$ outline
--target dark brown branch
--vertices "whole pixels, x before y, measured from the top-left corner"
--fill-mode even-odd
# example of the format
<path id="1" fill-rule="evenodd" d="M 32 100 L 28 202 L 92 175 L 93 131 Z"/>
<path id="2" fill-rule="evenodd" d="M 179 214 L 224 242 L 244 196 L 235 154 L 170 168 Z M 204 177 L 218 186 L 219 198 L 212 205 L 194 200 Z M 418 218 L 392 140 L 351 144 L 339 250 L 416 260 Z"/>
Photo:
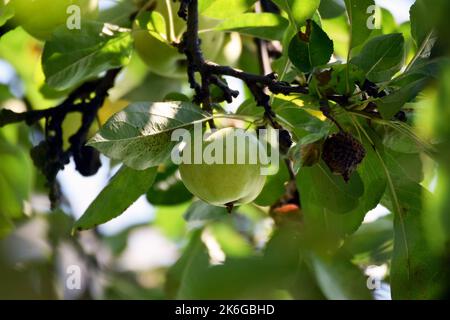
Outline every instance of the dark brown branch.
<path id="1" fill-rule="evenodd" d="M 266 75 L 257 75 L 238 70 L 227 66 L 221 66 L 210 62 L 206 62 L 205 67 L 213 74 L 220 75 L 224 75 L 234 77 L 240 79 L 246 83 L 248 82 L 252 82 L 268 88 L 271 92 L 275 94 L 279 94 L 288 95 L 297 93 L 298 94 L 308 94 L 308 88 L 301 86 L 294 86 L 286 82 L 277 80 L 278 76 L 274 72 Z"/>
<path id="2" fill-rule="evenodd" d="M 45 118 L 45 139 L 31 150 L 31 156 L 36 166 L 40 169 L 47 179 L 47 184 L 50 190 L 49 195 L 53 208 L 59 200 L 59 189 L 56 183 L 56 175 L 69 163 L 71 155 L 74 158 L 77 170 L 83 175 L 87 176 L 95 174 L 100 166 L 99 155 L 95 149 L 85 146 L 90 128 L 95 120 L 98 111 L 103 105 L 108 95 L 108 90 L 113 87 L 116 78 L 121 68 L 109 70 L 103 77 L 96 80 L 86 82 L 76 89 L 61 103 L 57 106 L 42 110 L 31 110 L 21 113 L 17 113 L 7 109 L 0 110 L 0 127 L 10 124 L 24 121 L 27 125 L 32 125 Z M 70 147 L 64 151 L 63 130 L 63 123 L 66 119 L 67 115 L 75 112 L 82 113 L 82 123 L 77 132 L 69 138 Z"/>
<path id="3" fill-rule="evenodd" d="M 111 88 L 120 69 L 112 69 L 101 79 L 85 83 L 76 89 L 59 105 L 51 108 L 40 110 L 30 110 L 26 112 L 17 113 L 8 109 L 4 109 L 0 110 L 0 127 L 19 122 L 24 122 L 28 125 L 32 125 L 40 120 L 58 116 L 63 117 L 69 113 L 78 112 L 82 113 L 92 108 L 92 102 L 87 102 L 75 103 L 77 99 L 79 99 L 87 97 L 87 93 L 94 92 L 97 94 L 93 101 L 104 99 L 106 96 L 106 92 Z"/>
<path id="4" fill-rule="evenodd" d="M 214 84 L 218 86 L 224 93 L 225 100 L 229 102 L 238 95 L 237 91 L 232 90 L 223 82 L 219 81 L 220 76 L 230 76 L 242 80 L 248 87 L 254 96 L 258 105 L 264 107 L 266 117 L 275 128 L 280 128 L 274 119 L 274 114 L 270 105 L 270 97 L 265 91 L 267 89 L 274 94 L 278 94 L 289 95 L 295 93 L 308 94 L 308 89 L 301 86 L 294 86 L 286 82 L 278 81 L 276 73 L 270 73 L 266 75 L 258 75 L 249 73 L 226 66 L 222 66 L 205 60 L 201 50 L 201 44 L 198 34 L 198 24 L 199 20 L 198 7 L 198 0 L 181 0 L 181 6 L 178 15 L 187 21 L 187 29 L 179 46 L 179 50 L 186 55 L 188 62 L 188 77 L 191 88 L 195 90 L 196 94 L 195 101 L 202 104 L 206 110 L 210 109 L 209 85 Z M 199 73 L 202 79 L 200 85 L 196 80 L 195 73 Z"/>

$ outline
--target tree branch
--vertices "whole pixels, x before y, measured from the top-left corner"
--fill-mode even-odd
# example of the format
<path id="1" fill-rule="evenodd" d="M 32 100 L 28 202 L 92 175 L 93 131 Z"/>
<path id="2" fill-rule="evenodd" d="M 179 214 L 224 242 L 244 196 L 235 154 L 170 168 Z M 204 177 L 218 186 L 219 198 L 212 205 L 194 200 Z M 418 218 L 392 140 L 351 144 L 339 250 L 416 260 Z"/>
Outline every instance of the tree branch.
<path id="1" fill-rule="evenodd" d="M 204 59 L 201 48 L 201 42 L 198 36 L 198 25 L 199 21 L 198 6 L 198 0 L 181 0 L 181 6 L 178 15 L 187 21 L 187 29 L 180 44 L 178 45 L 180 52 L 186 55 L 188 62 L 188 77 L 191 88 L 195 90 L 196 94 L 195 101 L 202 104 L 207 111 L 210 111 L 210 92 L 209 88 L 210 84 L 216 84 L 223 92 L 226 100 L 230 102 L 237 97 L 238 92 L 230 89 L 224 82 L 220 80 L 220 76 L 230 76 L 241 80 L 245 83 L 252 93 L 258 105 L 264 107 L 266 117 L 275 128 L 281 128 L 274 119 L 274 114 L 271 108 L 269 95 L 265 92 L 266 88 L 274 94 L 278 94 L 289 95 L 295 93 L 308 94 L 308 88 L 301 86 L 294 86 L 286 82 L 276 80 L 279 77 L 274 73 L 270 73 L 266 75 L 258 75 L 249 73 L 226 66 L 219 65 Z M 195 73 L 199 73 L 201 77 L 201 85 L 196 80 Z"/>
<path id="2" fill-rule="evenodd" d="M 45 139 L 31 150 L 31 156 L 36 166 L 46 176 L 48 188 L 50 188 L 49 196 L 53 209 L 59 200 L 59 189 L 56 183 L 56 175 L 70 162 L 70 156 L 74 157 L 76 168 L 82 175 L 89 176 L 95 174 L 101 165 L 98 152 L 93 148 L 85 146 L 90 128 L 95 120 L 98 111 L 103 105 L 108 95 L 108 90 L 113 87 L 116 78 L 121 68 L 109 70 L 102 78 L 84 83 L 73 91 L 62 103 L 54 107 L 42 110 L 35 110 L 19 113 L 6 109 L 0 110 L 0 127 L 10 124 L 24 121 L 27 125 L 32 125 L 45 118 Z M 82 113 L 82 122 L 77 132 L 69 138 L 70 147 L 64 151 L 63 130 L 63 124 L 68 114 L 76 112 Z"/>

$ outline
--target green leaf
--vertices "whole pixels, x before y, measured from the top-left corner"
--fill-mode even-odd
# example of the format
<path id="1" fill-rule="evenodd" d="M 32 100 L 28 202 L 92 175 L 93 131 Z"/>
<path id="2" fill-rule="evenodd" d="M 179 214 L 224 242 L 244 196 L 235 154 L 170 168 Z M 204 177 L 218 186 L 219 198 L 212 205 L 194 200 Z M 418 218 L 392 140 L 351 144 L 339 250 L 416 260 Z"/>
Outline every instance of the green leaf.
<path id="1" fill-rule="evenodd" d="M 300 70 L 304 72 L 311 72 L 314 67 L 320 66 L 328 63 L 333 53 L 333 42 L 315 21 L 309 21 L 310 30 L 307 26 L 305 33 L 301 32 L 294 36 L 289 44 L 288 53 L 291 62 Z"/>
<path id="2" fill-rule="evenodd" d="M 264 113 L 264 109 L 256 105 L 256 103 L 254 99 L 247 99 L 239 106 L 235 113 L 238 115 L 247 116 L 258 117 L 262 117 Z"/>
<path id="3" fill-rule="evenodd" d="M 311 266 L 310 266 L 305 262 L 299 263 L 297 270 L 296 275 L 291 284 L 289 288 L 289 291 L 293 299 L 298 300 L 325 300 L 327 299 L 324 295 L 318 284 Z"/>
<path id="4" fill-rule="evenodd" d="M 389 169 L 390 174 L 393 180 L 400 181 L 414 182 L 419 183 L 423 180 L 424 176 L 422 162 L 420 153 L 405 154 L 407 153 L 401 153 L 386 149 L 384 152 L 384 158 L 385 162 Z"/>
<path id="5" fill-rule="evenodd" d="M 436 185 L 433 191 L 433 196 L 428 195 L 425 199 L 424 213 L 422 217 L 427 238 L 433 251 L 445 257 L 448 253 L 450 240 L 450 203 L 449 199 L 450 181 L 450 162 L 448 161 L 450 152 L 450 111 L 448 107 L 450 104 L 450 89 L 448 85 L 450 78 L 450 70 L 449 65 L 441 68 L 442 76 L 438 82 L 438 89 L 436 93 L 436 99 L 434 102 L 424 98 L 423 102 L 428 114 L 428 119 L 421 119 L 420 125 L 429 126 L 432 130 L 434 136 L 438 137 L 442 142 L 439 146 L 438 166 L 435 178 L 437 179 Z"/>
<path id="6" fill-rule="evenodd" d="M 345 10 L 344 6 L 340 3 L 340 0 L 321 0 L 319 8 L 320 15 L 322 19 L 331 19 L 335 18 L 339 16 L 346 11 Z"/>
<path id="7" fill-rule="evenodd" d="M 349 29 L 348 20 L 346 15 L 342 15 L 332 19 L 326 19 L 322 20 L 322 27 L 327 33 L 330 38 L 333 39 L 334 49 L 334 54 L 338 57 L 343 61 L 347 58 L 349 48 L 350 34 Z"/>
<path id="8" fill-rule="evenodd" d="M 222 265 L 209 265 L 208 256 L 205 245 L 201 241 L 200 235 L 196 235 L 195 242 L 189 245 L 188 250 L 176 264 L 176 275 L 172 278 L 179 279 L 170 283 L 179 283 L 179 288 L 176 298 L 181 299 L 270 299 L 276 298 L 280 288 L 287 287 L 292 284 L 291 279 L 295 274 L 299 260 L 299 240 L 298 233 L 288 230 L 280 230 L 270 241 L 270 250 L 266 250 L 263 256 L 251 256 L 243 258 L 228 257 Z"/>
<path id="9" fill-rule="evenodd" d="M 257 1 L 255 0 L 199 0 L 199 10 L 200 14 L 209 17 L 219 19 L 223 19 L 231 17 L 249 10 L 252 5 Z"/>
<path id="10" fill-rule="evenodd" d="M 433 30 L 433 23 L 428 6 L 430 4 L 423 0 L 416 0 L 410 9 L 411 33 L 418 47 L 419 47 L 425 42 Z"/>
<path id="11" fill-rule="evenodd" d="M 366 223 L 362 224 L 360 228 L 352 235 L 346 239 L 344 246 L 345 249 L 350 252 L 354 255 L 358 255 L 366 253 L 371 253 L 378 250 L 382 250 L 386 243 L 393 240 L 393 223 L 390 217 L 384 217 L 376 220 L 370 223 Z"/>
<path id="12" fill-rule="evenodd" d="M 123 110 L 111 117 L 95 136 L 87 144 L 94 147 L 111 158 L 123 161 L 128 166 L 137 170 L 141 170 L 164 163 L 168 159 L 173 148 L 179 141 L 171 141 L 171 134 L 175 129 L 188 127 L 197 122 L 203 122 L 208 120 L 209 116 L 205 113 L 197 106 L 191 103 L 185 102 L 141 102 L 132 104 Z"/>
<path id="13" fill-rule="evenodd" d="M 156 205 L 175 205 L 183 203 L 188 201 L 192 199 L 192 195 L 186 188 L 183 183 L 178 176 L 177 166 L 170 164 L 166 166 L 163 172 L 160 172 L 156 178 L 155 182 L 147 192 L 147 199 L 151 204 Z"/>
<path id="14" fill-rule="evenodd" d="M 31 161 L 27 153 L 21 147 L 4 142 L 0 135 L 0 223 L 0 237 L 4 235 L 11 230 L 12 224 L 11 220 L 22 216 L 23 212 L 23 202 L 28 199 L 31 192 L 33 179 L 33 173 Z"/>
<path id="15" fill-rule="evenodd" d="M 392 295 L 393 299 L 430 299 L 437 298 L 441 292 L 441 283 L 436 279 L 444 279 L 440 265 L 426 240 L 423 222 L 423 197 L 427 197 L 428 192 L 410 177 L 402 174 L 400 170 L 411 170 L 411 168 L 400 168 L 397 163 L 384 159 L 390 154 L 382 153 L 382 149 L 377 147 L 376 152 L 382 166 L 388 182 L 388 196 L 383 203 L 394 215 L 394 249 L 390 272 Z"/>
<path id="16" fill-rule="evenodd" d="M 391 127 L 383 127 L 382 135 L 382 139 L 383 145 L 392 150 L 396 152 L 410 154 L 417 154 L 424 150 L 422 150 L 414 138 L 402 132 Z"/>
<path id="17" fill-rule="evenodd" d="M 259 195 L 255 200 L 255 204 L 262 206 L 270 206 L 274 204 L 278 200 L 282 197 L 285 192 L 285 184 L 289 179 L 289 173 L 286 166 L 281 158 L 279 162 L 280 167 L 277 173 L 273 175 L 268 176 L 264 187 Z"/>
<path id="18" fill-rule="evenodd" d="M 391 203 L 391 209 L 395 212 L 394 229 L 394 248 L 390 276 L 391 280 L 392 298 L 404 300 L 417 299 L 435 299 L 441 297 L 443 286 L 445 286 L 441 279 L 446 279 L 443 267 L 434 255 L 425 237 L 425 233 L 422 219 L 423 211 L 422 197 L 428 192 L 418 184 L 414 183 L 407 183 L 405 184 L 396 184 L 395 189 L 397 204 Z"/>
<path id="19" fill-rule="evenodd" d="M 322 95 L 331 95 L 333 94 L 348 95 L 348 92 L 354 92 L 357 83 L 361 84 L 365 81 L 364 71 L 352 64 L 335 64 L 328 70 L 323 71 L 317 74 L 311 79 L 309 87 L 313 95 L 316 91 L 318 100 L 319 98 L 319 92 Z M 346 79 L 348 79 L 349 86 L 347 89 L 347 83 Z"/>
<path id="20" fill-rule="evenodd" d="M 79 231 L 93 228 L 100 224 L 102 224 L 119 216 L 143 194 L 144 194 L 153 183 L 156 176 L 157 168 L 151 168 L 143 171 L 139 171 L 123 166 L 114 176 L 108 184 L 91 204 L 83 215 L 74 225 L 73 229 Z"/>
<path id="21" fill-rule="evenodd" d="M 384 119 L 389 120 L 407 103 L 413 101 L 431 80 L 438 79 L 440 72 L 448 61 L 446 58 L 440 58 L 431 60 L 422 58 L 417 58 L 404 73 L 389 83 L 392 88 L 391 93 L 377 102 L 378 108 Z"/>
<path id="22" fill-rule="evenodd" d="M 448 193 L 450 189 L 450 173 L 442 166 L 437 169 L 437 181 L 436 188 L 432 196 L 429 194 L 425 198 L 423 221 L 427 239 L 434 251 L 439 253 L 445 255 L 447 249 L 445 244 L 449 243 L 450 235 L 450 223 L 449 219 L 450 205 L 450 201 L 448 201 Z"/>
<path id="23" fill-rule="evenodd" d="M 278 117 L 283 123 L 288 124 L 291 131 L 299 140 L 298 143 L 303 145 L 315 142 L 327 136 L 330 130 L 330 123 L 326 121 L 322 121 L 310 113 L 300 107 L 291 101 L 285 101 L 280 105 L 275 107 L 274 109 Z"/>
<path id="24" fill-rule="evenodd" d="M 311 260 L 317 280 L 322 291 L 328 299 L 335 300 L 368 300 L 372 299 L 371 295 L 366 286 L 366 278 L 358 267 L 352 264 L 348 258 L 342 255 L 337 255 L 325 257 L 312 254 L 311 256 Z"/>
<path id="25" fill-rule="evenodd" d="M 367 78 L 368 79 L 373 82 L 381 82 L 389 80 L 400 70 L 403 64 L 404 56 L 404 39 L 402 34 L 397 33 L 379 36 L 372 39 L 364 46 L 359 55 L 353 58 L 351 62 L 364 70 Z"/>
<path id="26" fill-rule="evenodd" d="M 193 202 L 184 215 L 185 220 L 189 222 L 195 221 L 196 222 L 202 222 L 220 219 L 228 215 L 226 209 L 222 207 L 213 206 L 200 200 L 198 200 Z"/>
<path id="27" fill-rule="evenodd" d="M 369 37 L 372 32 L 372 30 L 368 28 L 367 22 L 371 15 L 372 14 L 367 12 L 370 6 L 375 6 L 374 0 L 345 0 L 345 3 L 350 24 L 350 33 L 351 37 L 350 44 L 350 50 L 364 43 Z"/>
<path id="28" fill-rule="evenodd" d="M 242 34 L 268 40 L 281 40 L 285 31 L 288 27 L 288 21 L 279 15 L 271 13 L 244 13 L 246 14 L 237 15 L 225 20 L 215 27 L 216 30 L 223 31 L 236 31 Z"/>
<path id="29" fill-rule="evenodd" d="M 297 183 L 300 191 L 301 189 L 301 201 L 303 206 L 308 207 L 309 204 L 324 208 L 335 213 L 345 213 L 350 211 L 358 206 L 359 198 L 364 194 L 364 186 L 359 173 L 354 173 L 347 184 L 343 178 L 337 175 L 333 175 L 326 165 L 322 161 L 312 167 L 305 167 L 301 168 L 297 177 Z"/>
<path id="30" fill-rule="evenodd" d="M 11 7 L 11 2 L 8 2 L 6 5 L 4 0 L 0 0 L 0 26 L 2 26 L 10 19 L 14 16 L 14 10 L 12 6 Z"/>
<path id="31" fill-rule="evenodd" d="M 235 224 L 231 222 L 230 216 L 228 214 L 228 219 L 218 222 L 212 224 L 208 226 L 208 231 L 210 231 L 223 251 L 227 258 L 231 258 L 248 257 L 252 255 L 254 251 L 252 242 L 248 240 L 247 234 L 243 234 L 239 229 L 237 229 Z"/>
<path id="32" fill-rule="evenodd" d="M 282 10 L 286 11 L 291 18 L 296 22 L 297 26 L 301 26 L 305 24 L 308 19 L 311 19 L 319 7 L 320 3 L 320 0 L 273 0 L 273 2 L 279 6 Z"/>
<path id="33" fill-rule="evenodd" d="M 126 1 L 116 1 L 112 7 L 102 8 L 99 13 L 97 21 L 108 23 L 113 23 L 122 27 L 131 27 L 130 15 L 136 12 L 136 5 L 134 2 Z"/>
<path id="34" fill-rule="evenodd" d="M 156 208 L 156 216 L 153 225 L 159 230 L 167 237 L 172 240 L 179 241 L 183 239 L 186 235 L 186 221 L 182 218 L 191 203 L 187 202 L 182 204 L 176 205 L 164 206 L 158 205 Z"/>
<path id="35" fill-rule="evenodd" d="M 166 278 L 165 289 L 168 298 L 173 299 L 185 294 L 188 289 L 184 289 L 186 282 L 193 281 L 201 281 L 201 279 L 191 278 L 196 270 L 198 271 L 203 270 L 208 266 L 209 262 L 208 263 L 209 258 L 207 253 L 207 249 L 201 240 L 202 228 L 193 232 L 189 241 L 189 243 L 185 249 L 183 254 L 177 262 L 168 270 Z"/>
<path id="36" fill-rule="evenodd" d="M 94 22 L 87 22 L 82 25 L 80 30 L 69 30 L 65 27 L 59 27 L 55 32 L 52 40 L 46 42 L 42 58 L 43 68 L 46 78 L 47 84 L 54 88 L 61 90 L 73 87 L 91 77 L 93 77 L 106 70 L 127 64 L 132 50 L 132 40 L 130 32 L 111 25 Z"/>
<path id="37" fill-rule="evenodd" d="M 419 93 L 424 89 L 429 82 L 429 79 L 424 77 L 417 80 L 402 87 L 398 90 L 384 97 L 377 102 L 378 109 L 385 120 L 391 120 L 397 112 L 401 110 L 406 103 L 411 101 L 416 98 Z"/>
<path id="38" fill-rule="evenodd" d="M 364 219 L 366 213 L 373 209 L 378 205 L 386 190 L 387 182 L 385 175 L 384 175 L 376 154 L 369 142 L 364 138 L 364 144 L 366 151 L 366 155 L 363 161 L 358 167 L 357 171 L 364 185 L 364 193 L 360 199 L 358 207 L 347 214 L 352 215 L 359 217 L 359 224 L 350 232 L 355 232 Z"/>
<path id="39" fill-rule="evenodd" d="M 35 49 L 41 48 L 41 44 L 35 39 L 27 33 L 24 29 L 19 27 L 12 30 L 3 35 L 0 39 L 0 58 L 7 61 L 14 69 L 20 78 L 23 85 L 24 94 L 31 103 L 32 107 L 36 109 L 43 109 L 55 106 L 57 102 L 45 99 L 40 91 L 40 89 L 44 82 L 44 76 L 41 67 L 41 58 L 39 52 Z"/>
<path id="40" fill-rule="evenodd" d="M 14 225 L 11 220 L 11 219 L 6 216 L 3 212 L 0 212 L 0 239 L 1 239 L 9 234 L 14 229 Z"/>

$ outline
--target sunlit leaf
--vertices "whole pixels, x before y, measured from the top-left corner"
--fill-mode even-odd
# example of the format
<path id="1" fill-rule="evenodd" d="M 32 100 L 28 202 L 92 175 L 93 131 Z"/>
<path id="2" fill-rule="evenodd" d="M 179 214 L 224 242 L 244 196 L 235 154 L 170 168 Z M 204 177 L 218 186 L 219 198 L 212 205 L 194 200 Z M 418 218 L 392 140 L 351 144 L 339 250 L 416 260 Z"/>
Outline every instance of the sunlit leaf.
<path id="1" fill-rule="evenodd" d="M 288 21 L 279 15 L 268 13 L 245 13 L 247 14 L 237 15 L 225 20 L 215 27 L 216 30 L 227 31 L 236 31 L 242 34 L 253 36 L 263 39 L 272 40 L 281 40 L 285 31 L 288 26 Z"/>
<path id="2" fill-rule="evenodd" d="M 274 0 L 274 4 L 275 3 L 282 9 L 288 13 L 295 22 L 296 22 L 297 26 L 301 26 L 305 24 L 306 20 L 312 18 L 314 14 L 319 7 L 320 3 L 320 0 Z"/>
<path id="3" fill-rule="evenodd" d="M 228 18 L 237 14 L 243 13 L 249 9 L 253 5 L 256 0 L 199 0 L 199 10 L 200 14 L 213 18 L 221 19 Z"/>
<path id="4" fill-rule="evenodd" d="M 193 104 L 185 102 L 161 102 L 159 103 L 143 102 L 141 103 L 134 103 L 125 109 L 111 117 L 108 121 L 94 137 L 89 141 L 89 145 L 94 147 L 111 158 L 121 160 L 128 166 L 135 169 L 140 170 L 155 166 L 165 162 L 169 157 L 174 146 L 176 145 L 177 141 L 171 141 L 171 134 L 175 129 L 188 127 L 197 122 L 202 122 L 208 120 L 208 116 L 197 106 Z"/>
<path id="5" fill-rule="evenodd" d="M 139 171 L 123 166 L 115 175 L 108 184 L 91 204 L 84 214 L 75 224 L 73 229 L 79 231 L 93 228 L 100 224 L 104 223 L 119 216 L 143 194 L 144 194 L 153 183 L 156 175 L 156 168 L 151 168 L 143 171 Z"/>
<path id="6" fill-rule="evenodd" d="M 57 89 L 62 90 L 72 87 L 89 78 L 97 75 L 102 72 L 115 67 L 119 67 L 127 63 L 132 49 L 132 41 L 130 32 L 125 31 L 114 26 L 95 22 L 88 22 L 83 24 L 80 30 L 69 30 L 65 27 L 58 28 L 51 40 L 46 42 L 42 59 L 43 67 L 47 84 Z"/>

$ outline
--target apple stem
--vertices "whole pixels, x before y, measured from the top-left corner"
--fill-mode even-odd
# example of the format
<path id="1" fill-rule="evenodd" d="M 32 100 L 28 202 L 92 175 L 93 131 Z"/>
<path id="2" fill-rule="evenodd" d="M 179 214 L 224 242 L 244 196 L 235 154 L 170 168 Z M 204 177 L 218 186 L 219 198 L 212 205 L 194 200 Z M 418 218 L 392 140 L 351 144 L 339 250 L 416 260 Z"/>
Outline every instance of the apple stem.
<path id="1" fill-rule="evenodd" d="M 231 214 L 233 210 L 234 206 L 234 203 L 232 202 L 225 204 L 226 208 L 228 213 Z"/>

